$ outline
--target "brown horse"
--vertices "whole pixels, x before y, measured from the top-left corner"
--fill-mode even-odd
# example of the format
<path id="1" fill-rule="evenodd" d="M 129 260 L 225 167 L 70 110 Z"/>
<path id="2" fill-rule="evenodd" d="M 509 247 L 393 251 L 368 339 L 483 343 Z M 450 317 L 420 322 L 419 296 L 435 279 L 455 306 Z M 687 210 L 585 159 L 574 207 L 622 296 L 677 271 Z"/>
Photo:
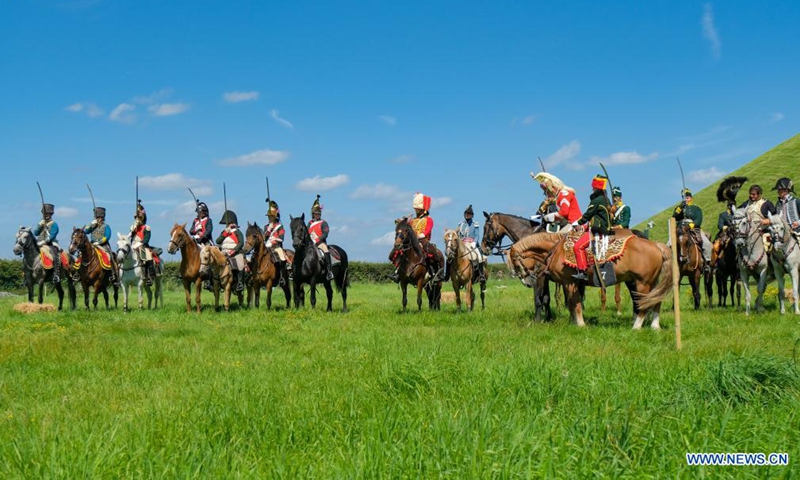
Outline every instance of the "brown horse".
<path id="1" fill-rule="evenodd" d="M 670 271 L 671 253 L 665 246 L 634 236 L 628 240 L 624 254 L 613 262 L 617 282 L 625 282 L 631 293 L 634 312 L 634 329 L 641 328 L 648 310 L 652 312 L 651 328 L 660 329 L 659 318 L 662 299 L 673 289 Z M 577 271 L 564 263 L 565 254 L 564 245 L 566 235 L 546 233 L 536 233 L 524 238 L 512 246 L 509 255 L 510 266 L 522 277 L 530 275 L 536 268 L 537 262 L 545 265 L 552 278 L 566 287 L 567 295 L 566 299 L 572 321 L 579 326 L 585 326 L 577 281 L 571 276 Z M 592 268 L 586 272 L 591 276 L 596 275 Z"/>
<path id="2" fill-rule="evenodd" d="M 418 238 L 416 233 L 406 219 L 396 220 L 394 249 L 390 252 L 389 260 L 394 262 L 396 253 L 400 254 L 398 268 L 399 281 L 402 293 L 402 306 L 405 311 L 407 307 L 407 288 L 408 284 L 416 285 L 417 291 L 417 302 L 418 310 L 421 310 L 422 301 L 421 296 L 424 288 L 428 297 L 429 309 L 434 310 L 440 310 L 441 288 L 441 282 L 434 279 L 428 279 L 427 256 Z M 437 255 L 441 256 L 441 252 L 436 248 Z"/>
<path id="3" fill-rule="evenodd" d="M 171 254 L 175 254 L 179 249 L 181 253 L 181 261 L 179 270 L 185 293 L 185 297 L 187 313 L 192 312 L 191 297 L 191 288 L 194 283 L 195 289 L 195 301 L 197 314 L 201 312 L 201 297 L 203 276 L 200 271 L 200 248 L 191 236 L 186 232 L 185 224 L 181 225 L 175 223 L 170 232 L 170 239 L 167 251 Z M 215 290 L 215 309 L 219 304 L 219 290 Z"/>
<path id="4" fill-rule="evenodd" d="M 700 292 L 701 284 L 708 284 L 703 279 L 703 272 L 705 265 L 705 261 L 702 254 L 701 246 L 692 237 L 692 233 L 687 221 L 683 220 L 678 226 L 677 244 L 680 278 L 687 277 L 691 287 L 695 310 L 699 309 L 701 301 L 701 296 Z M 709 304 L 712 299 L 709 293 Z M 710 275 L 708 279 L 710 282 Z"/>
<path id="5" fill-rule="evenodd" d="M 200 273 L 203 275 L 209 272 L 211 277 L 216 300 L 219 298 L 219 291 L 221 287 L 224 292 L 224 307 L 225 311 L 230 311 L 230 300 L 233 287 L 233 271 L 227 256 L 218 247 L 210 246 L 200 251 Z M 242 291 L 235 292 L 237 296 L 240 307 L 244 306 Z M 215 309 L 218 309 L 218 300 L 215 303 Z"/>
<path id="6" fill-rule="evenodd" d="M 736 294 L 736 301 L 735 305 L 741 306 L 741 285 L 737 283 L 739 276 L 739 269 L 737 261 L 736 247 L 733 240 L 733 235 L 727 231 L 722 233 L 714 243 L 714 247 L 712 255 L 712 274 L 716 280 L 718 296 L 718 306 L 727 307 L 728 292 L 730 295 L 731 306 L 734 306 L 734 291 Z"/>
<path id="7" fill-rule="evenodd" d="M 474 282 L 478 277 L 478 270 L 473 265 L 468 248 L 461 240 L 456 232 L 452 230 L 446 230 L 444 235 L 445 245 L 445 255 L 447 267 L 455 294 L 457 307 L 461 312 L 461 296 L 460 292 L 461 288 L 465 289 L 466 300 L 468 310 L 472 311 L 475 299 Z M 486 283 L 486 277 L 480 281 L 480 291 L 481 305 L 482 309 L 485 307 L 484 302 Z"/>
<path id="8" fill-rule="evenodd" d="M 85 308 L 89 310 L 89 287 L 93 288 L 94 292 L 93 299 L 93 305 L 96 310 L 98 301 L 98 295 L 102 292 L 107 309 L 110 308 L 109 301 L 108 287 L 111 283 L 111 268 L 107 269 L 100 263 L 100 255 L 85 233 L 82 228 L 74 228 L 71 237 L 69 252 L 74 255 L 79 254 L 82 264 L 80 271 L 80 281 L 83 289 Z"/>
<path id="9" fill-rule="evenodd" d="M 272 289 L 285 273 L 279 267 L 276 263 L 270 250 L 266 247 L 264 233 L 256 223 L 252 224 L 248 223 L 245 238 L 244 253 L 253 252 L 250 261 L 251 281 L 248 285 L 247 301 L 248 307 L 254 298 L 256 310 L 260 304 L 260 292 L 262 287 L 266 287 L 267 301 L 267 309 L 271 309 L 272 303 Z M 284 292 L 286 300 L 286 309 L 290 308 L 291 296 L 290 282 L 285 277 L 282 285 L 280 285 Z"/>

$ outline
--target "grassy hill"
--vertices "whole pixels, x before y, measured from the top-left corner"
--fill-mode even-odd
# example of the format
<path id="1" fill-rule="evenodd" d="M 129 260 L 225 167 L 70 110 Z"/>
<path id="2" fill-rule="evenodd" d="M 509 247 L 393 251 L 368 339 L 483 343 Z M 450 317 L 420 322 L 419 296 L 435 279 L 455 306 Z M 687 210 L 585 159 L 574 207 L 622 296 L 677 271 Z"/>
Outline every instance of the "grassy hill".
<path id="1" fill-rule="evenodd" d="M 800 135 L 796 135 L 761 155 L 742 167 L 726 175 L 746 176 L 748 180 L 737 196 L 737 201 L 741 203 L 747 199 L 747 190 L 754 184 L 759 184 L 763 188 L 765 197 L 775 202 L 777 198 L 777 193 L 771 190 L 779 178 L 787 177 L 793 180 L 796 184 L 800 183 Z M 699 191 L 694 191 L 694 203 L 703 209 L 703 229 L 713 236 L 716 232 L 717 217 L 725 208 L 724 203 L 717 202 L 716 192 L 721 179 Z M 644 230 L 648 221 L 653 220 L 656 224 L 651 231 L 650 238 L 660 241 L 667 241 L 667 224 L 677 203 L 668 206 L 665 210 L 638 224 L 635 228 Z"/>

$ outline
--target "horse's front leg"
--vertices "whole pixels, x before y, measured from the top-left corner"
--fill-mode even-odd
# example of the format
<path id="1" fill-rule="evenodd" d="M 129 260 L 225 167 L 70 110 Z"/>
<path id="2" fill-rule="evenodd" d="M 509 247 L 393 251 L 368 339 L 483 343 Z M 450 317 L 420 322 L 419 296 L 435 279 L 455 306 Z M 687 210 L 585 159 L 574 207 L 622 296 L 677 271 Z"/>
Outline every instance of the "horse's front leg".
<path id="1" fill-rule="evenodd" d="M 327 307 L 326 311 L 330 312 L 332 311 L 332 307 L 333 289 L 331 283 L 331 281 L 327 281 L 323 283 L 326 291 L 327 301 Z"/>
<path id="2" fill-rule="evenodd" d="M 766 266 L 762 271 L 759 276 L 757 296 L 756 303 L 756 311 L 759 313 L 766 311 L 763 304 L 763 298 L 764 292 L 766 288 L 766 281 L 768 272 L 768 268 Z"/>
<path id="3" fill-rule="evenodd" d="M 194 282 L 195 292 L 195 299 L 196 311 L 198 314 L 201 313 L 201 299 L 202 285 L 203 281 L 202 277 L 198 275 Z M 187 313 L 191 311 L 191 301 L 190 296 L 191 286 L 191 282 L 189 282 L 188 285 L 189 290 L 187 290 Z"/>
<path id="4" fill-rule="evenodd" d="M 694 310 L 699 310 L 700 304 L 700 299 L 699 282 L 700 278 L 699 271 L 695 270 L 688 276 L 693 298 L 694 306 Z"/>
<path id="5" fill-rule="evenodd" d="M 33 281 L 33 277 L 30 271 L 26 271 L 25 276 L 25 280 L 28 291 L 28 302 L 33 304 L 34 294 L 34 289 L 35 285 Z"/>
<path id="6" fill-rule="evenodd" d="M 467 299 L 468 305 L 468 311 L 472 311 L 474 307 L 475 295 L 474 289 L 474 285 L 472 279 L 468 279 L 466 284 L 465 295 Z"/>
<path id="7" fill-rule="evenodd" d="M 784 290 L 785 284 L 783 266 L 779 261 L 773 262 L 773 267 L 775 275 L 777 282 L 778 296 L 780 309 L 780 314 L 785 314 L 785 294 Z"/>
<path id="8" fill-rule="evenodd" d="M 621 308 L 621 283 L 617 283 L 615 286 L 615 292 L 614 297 L 616 309 L 616 313 L 617 317 L 622 315 Z"/>
<path id="9" fill-rule="evenodd" d="M 605 312 L 606 308 L 607 297 L 605 289 L 600 288 L 600 292 L 601 312 Z"/>
<path id="10" fill-rule="evenodd" d="M 58 306 L 58 310 L 61 311 L 63 307 L 64 290 L 63 289 L 60 282 L 59 282 L 55 284 L 55 288 L 57 292 L 59 301 Z"/>
<path id="11" fill-rule="evenodd" d="M 581 327 L 585 326 L 582 309 L 580 288 L 575 282 L 569 282 L 564 284 L 566 292 L 566 301 L 569 309 L 572 322 Z"/>
<path id="12" fill-rule="evenodd" d="M 745 266 L 740 268 L 740 278 L 742 283 L 742 287 L 745 292 L 745 311 L 746 315 L 750 315 L 751 299 L 751 294 L 749 286 L 749 273 Z"/>
<path id="13" fill-rule="evenodd" d="M 309 287 L 310 293 L 310 302 L 312 309 L 315 309 L 316 301 L 316 282 L 314 278 L 312 277 L 310 281 Z"/>
<path id="14" fill-rule="evenodd" d="M 798 281 L 800 281 L 800 271 L 796 265 L 790 270 L 790 274 L 792 282 L 792 288 L 794 307 L 794 312 L 796 315 L 800 315 L 800 299 L 798 299 L 798 293 L 799 289 L 798 285 Z"/>
<path id="15" fill-rule="evenodd" d="M 421 278 L 421 279 L 417 281 L 417 299 L 418 311 L 421 311 L 422 299 L 421 295 L 424 287 L 425 281 L 424 277 Z"/>
<path id="16" fill-rule="evenodd" d="M 128 284 L 120 277 L 121 278 L 120 283 L 120 288 L 122 289 L 123 299 L 123 312 L 127 313 L 129 311 L 128 296 L 129 284 Z"/>
<path id="17" fill-rule="evenodd" d="M 451 284 L 453 288 L 455 296 L 457 308 L 457 311 L 461 312 L 462 310 L 460 290 L 457 278 L 454 273 L 451 280 Z"/>
<path id="18" fill-rule="evenodd" d="M 401 281 L 402 303 L 402 310 L 405 311 L 407 310 L 407 285 L 408 285 L 405 281 Z"/>
<path id="19" fill-rule="evenodd" d="M 37 282 L 38 286 L 38 303 L 41 304 L 43 303 L 44 285 L 44 280 L 42 279 Z"/>

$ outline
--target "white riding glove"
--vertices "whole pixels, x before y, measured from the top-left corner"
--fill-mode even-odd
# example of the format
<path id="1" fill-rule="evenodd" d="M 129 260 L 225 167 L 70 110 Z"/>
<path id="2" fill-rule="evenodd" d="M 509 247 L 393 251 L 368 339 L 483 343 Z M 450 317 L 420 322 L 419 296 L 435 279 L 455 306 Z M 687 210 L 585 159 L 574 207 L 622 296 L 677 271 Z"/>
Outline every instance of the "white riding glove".
<path id="1" fill-rule="evenodd" d="M 98 221 L 99 220 L 95 219 L 90 223 L 91 226 L 96 227 L 98 225 Z"/>
<path id="2" fill-rule="evenodd" d="M 549 213 L 545 215 L 544 216 L 545 221 L 551 223 L 555 222 L 557 214 L 558 213 L 552 212 L 554 213 Z"/>

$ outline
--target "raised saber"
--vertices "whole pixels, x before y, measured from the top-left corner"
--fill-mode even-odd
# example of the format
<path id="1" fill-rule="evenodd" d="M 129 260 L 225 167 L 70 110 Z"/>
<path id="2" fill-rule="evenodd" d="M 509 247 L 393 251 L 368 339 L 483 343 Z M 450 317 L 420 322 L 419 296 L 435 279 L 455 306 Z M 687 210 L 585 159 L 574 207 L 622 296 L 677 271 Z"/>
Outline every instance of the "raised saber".
<path id="1" fill-rule="evenodd" d="M 269 179 L 267 175 L 266 180 L 267 197 L 266 201 L 268 204 L 271 198 L 269 184 Z"/>
<path id="2" fill-rule="evenodd" d="M 42 190 L 40 185 L 38 181 L 36 182 L 40 195 L 40 197 L 42 205 L 42 213 L 44 213 L 44 200 Z"/>
<path id="3" fill-rule="evenodd" d="M 88 190 L 89 191 L 93 206 L 93 216 L 95 215 L 96 207 L 95 199 L 94 198 L 93 193 L 88 183 L 86 183 L 86 186 Z"/>
<path id="4" fill-rule="evenodd" d="M 537 156 L 538 159 L 542 168 L 542 171 L 545 172 L 546 172 L 546 169 L 544 164 L 541 158 L 542 157 Z"/>
<path id="5" fill-rule="evenodd" d="M 230 223 L 228 218 L 227 199 L 226 190 L 226 186 L 224 182 L 223 183 L 224 203 L 225 213 L 224 211 L 225 222 L 226 226 Z"/>
<path id="6" fill-rule="evenodd" d="M 613 188 L 612 184 L 610 180 L 610 177 L 605 166 L 601 163 L 599 163 L 608 181 L 608 189 L 611 193 L 612 194 L 608 197 L 613 200 Z"/>
<path id="7" fill-rule="evenodd" d="M 682 189 L 682 197 L 683 199 L 683 195 L 686 190 L 686 188 L 684 176 L 684 172 L 679 157 L 676 156 L 677 163 L 678 163 L 681 175 L 683 191 Z"/>
<path id="8" fill-rule="evenodd" d="M 195 202 L 196 206 L 200 203 L 199 202 L 198 200 L 191 189 L 192 188 L 187 187 L 188 192 L 189 191 L 193 198 Z"/>
<path id="9" fill-rule="evenodd" d="M 136 196 L 135 209 L 134 216 L 135 218 L 138 214 L 138 208 L 140 201 L 138 193 L 138 176 L 136 176 L 136 192 L 135 190 Z"/>

